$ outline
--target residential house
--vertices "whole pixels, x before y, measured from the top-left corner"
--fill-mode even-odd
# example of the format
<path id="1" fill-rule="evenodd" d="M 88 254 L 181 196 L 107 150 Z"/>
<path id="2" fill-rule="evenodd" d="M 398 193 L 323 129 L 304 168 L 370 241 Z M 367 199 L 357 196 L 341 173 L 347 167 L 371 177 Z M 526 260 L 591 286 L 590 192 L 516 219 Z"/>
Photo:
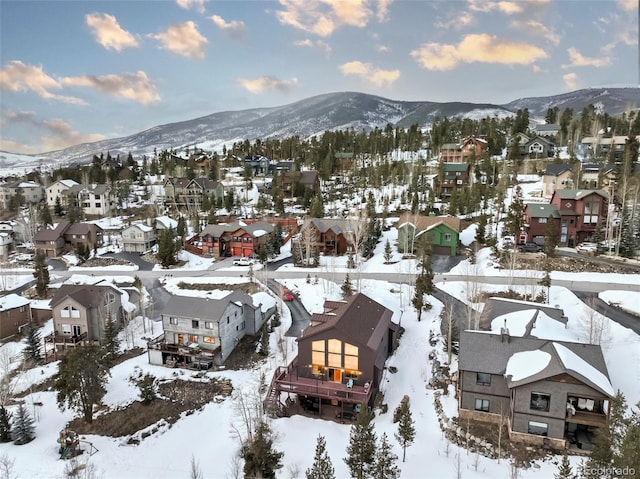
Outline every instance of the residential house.
<path id="1" fill-rule="evenodd" d="M 151 249 L 157 242 L 156 234 L 153 227 L 147 225 L 142 223 L 134 223 L 122 230 L 122 244 L 124 252 L 143 253 Z"/>
<path id="2" fill-rule="evenodd" d="M 244 163 L 251 169 L 253 176 L 266 176 L 269 172 L 269 166 L 271 161 L 268 157 L 261 155 L 245 156 Z"/>
<path id="3" fill-rule="evenodd" d="M 205 227 L 200 234 L 188 240 L 189 243 L 202 243 L 198 245 L 202 250 L 202 254 L 209 256 L 221 257 L 232 256 L 240 256 L 245 257 L 257 254 L 260 248 L 268 240 L 268 235 L 274 231 L 274 226 L 264 221 L 260 221 L 253 223 L 248 223 L 237 221 L 229 224 L 210 224 Z"/>
<path id="4" fill-rule="evenodd" d="M 317 195 L 321 193 L 320 177 L 317 171 L 309 170 L 303 171 L 293 171 L 285 172 L 285 174 L 276 176 L 273 181 L 281 190 L 284 194 L 292 196 L 296 194 L 296 184 L 311 191 L 313 195 Z"/>
<path id="5" fill-rule="evenodd" d="M 520 240 L 533 241 L 537 239 L 543 239 L 547 228 L 548 217 L 552 217 L 556 223 L 556 229 L 559 233 L 559 246 L 573 247 L 580 243 L 591 239 L 599 224 L 606 224 L 608 209 L 608 195 L 606 191 L 600 190 L 561 189 L 554 192 L 550 204 L 543 205 L 526 203 L 524 212 L 525 220 L 524 228 Z"/>
<path id="6" fill-rule="evenodd" d="M 275 311 L 275 301 L 256 304 L 251 296 L 237 289 L 220 299 L 174 296 L 166 304 L 161 313 L 164 334 L 150 342 L 148 348 L 149 362 L 153 364 L 174 366 L 179 362 L 182 366 L 207 369 L 215 365 L 222 366 L 244 335 L 255 335 Z M 271 298 L 267 294 L 259 298 Z"/>
<path id="7" fill-rule="evenodd" d="M 121 324 L 128 311 L 124 306 L 130 307 L 131 305 L 128 301 L 128 294 L 107 280 L 94 284 L 63 284 L 55 293 L 50 302 L 53 319 L 53 331 L 44 341 L 54 344 L 56 350 L 65 349 L 70 346 L 77 346 L 87 342 L 101 342 L 104 336 L 105 325 L 110 317 L 117 325 Z"/>
<path id="8" fill-rule="evenodd" d="M 198 206 L 201 205 L 205 196 L 215 201 L 224 197 L 224 189 L 222 183 L 220 182 L 203 177 L 191 179 L 181 177 L 177 178 L 167 178 L 164 183 L 165 191 L 165 200 L 180 207 Z"/>
<path id="9" fill-rule="evenodd" d="M 46 199 L 48 207 L 53 207 L 56 205 L 56 201 L 59 200 L 62 205 L 64 197 L 63 193 L 71 187 L 79 185 L 76 181 L 69 179 L 64 179 L 56 181 L 46 188 Z"/>
<path id="10" fill-rule="evenodd" d="M 534 129 L 537 136 L 544 137 L 549 137 L 557 135 L 560 131 L 560 127 L 559 124 L 537 124 Z"/>
<path id="11" fill-rule="evenodd" d="M 347 219 L 334 219 L 314 218 L 308 217 L 300 229 L 302 236 L 306 235 L 313 240 L 309 246 L 314 250 L 316 249 L 323 254 L 328 255 L 341 255 L 349 253 L 355 253 L 354 243 L 355 239 L 354 235 L 357 228 L 357 220 Z M 302 233 L 308 228 L 313 232 L 307 233 Z M 295 240 L 305 242 L 305 238 L 298 238 Z"/>
<path id="12" fill-rule="evenodd" d="M 553 157 L 555 153 L 555 144 L 547 138 L 542 136 L 537 136 L 521 143 L 520 146 L 521 156 L 530 159 L 544 159 Z"/>
<path id="13" fill-rule="evenodd" d="M 607 426 L 610 400 L 614 393 L 600 346 L 572 342 L 564 324 L 551 317 L 534 305 L 527 310 L 520 310 L 497 317 L 492 321 L 492 331 L 463 331 L 460 336 L 458 387 L 459 418 L 506 424 L 511 440 L 556 448 L 562 450 L 572 446 L 584 450 L 593 448 L 595 429 Z"/>
<path id="14" fill-rule="evenodd" d="M 11 293 L 4 296 L 0 296 L 0 340 L 5 340 L 14 336 L 20 332 L 25 325 L 31 322 L 32 318 L 30 304 L 30 300 L 19 295 Z"/>
<path id="15" fill-rule="evenodd" d="M 64 204 L 68 206 L 72 205 L 81 208 L 85 215 L 99 217 L 109 216 L 115 207 L 114 199 L 110 185 L 100 184 L 93 184 L 91 185 L 75 185 L 63 191 L 62 194 L 65 198 Z"/>
<path id="16" fill-rule="evenodd" d="M 459 235 L 462 229 L 462 222 L 459 218 L 451 216 L 429 216 L 413 215 L 409 213 L 403 213 L 395 225 L 398 231 L 397 247 L 399 252 L 407 254 L 413 254 L 416 248 L 416 244 L 422 234 L 429 234 L 433 254 L 438 254 L 454 256 L 458 254 L 458 250 L 460 246 Z"/>
<path id="17" fill-rule="evenodd" d="M 615 164 L 583 163 L 581 165 L 581 170 L 580 187 L 588 189 L 600 189 L 606 191 L 609 195 L 610 199 L 613 195 L 616 184 L 617 173 Z"/>
<path id="18" fill-rule="evenodd" d="M 442 176 L 438 178 L 437 182 L 441 197 L 446 198 L 450 198 L 454 191 L 458 193 L 464 189 L 470 187 L 471 183 L 471 165 L 468 163 L 442 163 L 440 172 Z"/>
<path id="19" fill-rule="evenodd" d="M 609 198 L 607 192 L 602 190 L 589 190 L 565 189 L 556 191 L 551 200 L 551 204 L 556 206 L 560 214 L 559 245 L 572 247 L 575 245 L 589 240 L 595 232 L 599 223 L 605 224 L 607 219 Z"/>
<path id="20" fill-rule="evenodd" d="M 296 167 L 295 162 L 290 160 L 284 161 L 278 161 L 274 163 L 270 163 L 268 167 L 268 173 L 270 176 L 274 176 L 287 173 L 288 172 L 292 172 L 296 171 Z"/>
<path id="21" fill-rule="evenodd" d="M 476 160 L 479 159 L 488 148 L 488 144 L 486 140 L 478 138 L 469 137 L 464 139 L 461 143 L 451 143 L 442 145 L 440 149 L 439 161 L 445 163 L 471 163 Z"/>
<path id="22" fill-rule="evenodd" d="M 589 160 L 602 159 L 608 159 L 611 161 L 621 161 L 628 137 L 626 136 L 614 136 L 607 138 L 597 136 L 595 137 L 586 137 L 582 139 L 580 144 L 577 149 L 579 155 Z M 635 139 L 640 142 L 640 134 Z"/>
<path id="23" fill-rule="evenodd" d="M 524 229 L 517 239 L 517 243 L 520 244 L 529 241 L 535 242 L 542 245 L 544 243 L 549 224 L 551 220 L 555 223 L 555 231 L 559 233 L 560 227 L 560 213 L 555 205 L 535 203 L 526 203 L 524 215 L 525 216 Z"/>
<path id="24" fill-rule="evenodd" d="M 47 257 L 55 257 L 60 256 L 66 252 L 74 251 L 78 244 L 83 244 L 88 250 L 94 250 L 103 244 L 103 232 L 102 228 L 94 224 L 81 222 L 77 223 L 71 223 L 66 220 L 62 220 L 53 228 L 42 228 L 34 235 L 33 240 L 35 252 L 44 254 Z"/>
<path id="25" fill-rule="evenodd" d="M 0 183 L 0 208 L 9 210 L 11 199 L 18 194 L 21 194 L 23 199 L 22 204 L 36 204 L 44 199 L 44 188 L 38 183 L 30 181 L 11 181 L 13 182 Z"/>
<path id="26" fill-rule="evenodd" d="M 575 186 L 573 182 L 572 175 L 573 169 L 571 165 L 563 164 L 549 164 L 546 168 L 543 177 L 543 189 L 542 196 L 545 198 L 550 199 L 555 191 L 558 189 L 571 188 Z"/>
<path id="27" fill-rule="evenodd" d="M 354 170 L 355 164 L 354 152 L 337 152 L 334 154 L 335 160 L 336 158 L 337 169 L 342 172 Z"/>
<path id="28" fill-rule="evenodd" d="M 171 229 L 176 230 L 178 224 L 177 220 L 175 220 L 167 216 L 159 216 L 155 218 L 154 228 L 157 235 L 161 230 Z"/>
<path id="29" fill-rule="evenodd" d="M 362 293 L 358 293 L 342 301 L 325 300 L 322 313 L 314 313 L 311 317 L 311 323 L 298 339 L 298 356 L 288 365 L 277 369 L 273 377 L 271 389 L 266 397 L 277 401 L 283 392 L 297 396 L 299 403 L 315 404 L 314 409 L 322 414 L 323 409 L 333 406 L 350 412 L 361 405 L 370 405 L 380 385 L 387 358 L 391 355 L 399 326 L 392 321 L 392 311 Z"/>

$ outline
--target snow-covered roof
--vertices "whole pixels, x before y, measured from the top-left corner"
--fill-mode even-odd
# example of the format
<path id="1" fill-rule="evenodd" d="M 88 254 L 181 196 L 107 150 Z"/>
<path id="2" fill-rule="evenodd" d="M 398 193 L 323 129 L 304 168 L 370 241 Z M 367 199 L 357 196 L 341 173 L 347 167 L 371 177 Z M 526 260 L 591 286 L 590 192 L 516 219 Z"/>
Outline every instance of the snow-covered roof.
<path id="1" fill-rule="evenodd" d="M 24 306 L 30 303 L 30 300 L 19 295 L 12 293 L 2 297 L 0 297 L 0 311 L 11 310 L 19 307 Z"/>
<path id="2" fill-rule="evenodd" d="M 555 342 L 554 341 L 553 346 L 560 360 L 565 368 L 574 372 L 587 379 L 596 386 L 603 392 L 611 396 L 615 395 L 615 392 L 609 380 L 605 375 L 583 359 L 563 345 Z"/>
<path id="3" fill-rule="evenodd" d="M 260 229 L 253 231 L 253 236 L 256 237 L 260 237 L 268 233 L 264 230 Z"/>
<path id="4" fill-rule="evenodd" d="M 164 225 L 166 229 L 171 228 L 176 228 L 178 223 L 177 221 L 167 216 L 159 216 L 155 218 L 157 223 L 158 222 Z"/>
<path id="5" fill-rule="evenodd" d="M 536 351 L 524 351 L 513 354 L 509 359 L 506 366 L 505 376 L 511 376 L 511 381 L 518 381 L 532 376 L 542 371 L 547 367 L 551 360 L 551 356 L 548 352 L 534 350 Z"/>
<path id="6" fill-rule="evenodd" d="M 60 183 L 65 186 L 70 188 L 71 187 L 79 184 L 75 181 L 71 179 L 62 179 L 64 180 L 59 180 Z"/>
<path id="7" fill-rule="evenodd" d="M 542 339 L 568 341 L 575 341 L 575 339 L 566 329 L 565 325 L 561 322 L 549 316 L 540 310 L 531 308 L 523 310 L 515 311 L 498 316 L 491 321 L 491 330 L 496 333 L 500 333 L 501 328 L 506 326 L 511 336 L 523 337 L 527 335 Z"/>

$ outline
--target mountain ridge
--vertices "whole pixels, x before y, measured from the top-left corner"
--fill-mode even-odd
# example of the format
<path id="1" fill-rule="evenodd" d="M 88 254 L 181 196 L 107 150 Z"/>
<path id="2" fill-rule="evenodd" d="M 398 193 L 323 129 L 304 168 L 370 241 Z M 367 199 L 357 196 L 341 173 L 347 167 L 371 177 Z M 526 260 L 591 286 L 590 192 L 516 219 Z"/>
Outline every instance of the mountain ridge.
<path id="1" fill-rule="evenodd" d="M 565 108 L 573 108 L 574 114 L 578 114 L 591 103 L 599 110 L 614 116 L 640 106 L 640 89 L 631 87 L 586 88 L 554 96 L 521 98 L 505 104 L 458 102 L 402 101 L 353 91 L 325 93 L 280 106 L 218 112 L 192 119 L 158 125 L 131 135 L 75 145 L 64 149 L 33 155 L 19 155 L 50 162 L 59 161 L 81 163 L 89 161 L 95 153 L 110 151 L 111 156 L 131 154 L 135 156 L 152 153 L 154 149 L 160 150 L 197 145 L 206 149 L 216 149 L 237 141 L 288 137 L 299 135 L 303 140 L 326 131 L 353 128 L 358 131 L 384 127 L 388 124 L 405 128 L 415 124 L 425 128 L 438 118 L 462 116 L 470 116 L 477 118 L 513 115 L 519 109 L 528 108 L 531 118 L 543 118 L 548 108 L 558 106 L 561 112 Z M 0 152 L 0 161 L 6 164 L 9 160 L 6 152 Z"/>

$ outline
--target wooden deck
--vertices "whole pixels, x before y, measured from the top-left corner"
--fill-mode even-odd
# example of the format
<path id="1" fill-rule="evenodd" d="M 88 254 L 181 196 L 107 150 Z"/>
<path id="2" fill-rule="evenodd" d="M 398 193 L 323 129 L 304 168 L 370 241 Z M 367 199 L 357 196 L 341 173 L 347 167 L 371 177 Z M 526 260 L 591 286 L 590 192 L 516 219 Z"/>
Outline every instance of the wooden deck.
<path id="1" fill-rule="evenodd" d="M 279 367 L 275 374 L 274 381 L 274 386 L 277 392 L 295 394 L 299 396 L 310 396 L 330 400 L 337 400 L 344 403 L 355 404 L 368 404 L 373 392 L 373 387 L 366 388 L 362 385 L 354 385 L 350 388 L 344 383 L 333 382 L 318 378 L 298 377 L 296 366 L 292 364 L 287 367 Z"/>
<path id="2" fill-rule="evenodd" d="M 607 416 L 603 414 L 585 412 L 581 411 L 578 411 L 573 415 L 566 417 L 565 421 L 569 423 L 583 424 L 588 426 L 603 427 L 607 425 Z"/>

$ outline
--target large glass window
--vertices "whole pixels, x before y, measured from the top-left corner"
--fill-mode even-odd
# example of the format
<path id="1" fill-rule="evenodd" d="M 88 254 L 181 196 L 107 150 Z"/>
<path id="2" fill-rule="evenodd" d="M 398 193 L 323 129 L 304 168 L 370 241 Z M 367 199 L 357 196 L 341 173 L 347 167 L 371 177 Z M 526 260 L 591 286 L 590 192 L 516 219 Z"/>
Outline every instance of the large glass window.
<path id="1" fill-rule="evenodd" d="M 317 365 L 325 365 L 325 343 L 324 339 L 319 341 L 312 341 L 312 364 Z"/>
<path id="2" fill-rule="evenodd" d="M 329 339 L 328 342 L 328 360 L 327 364 L 329 367 L 340 368 L 342 367 L 342 341 L 335 339 Z"/>
<path id="3" fill-rule="evenodd" d="M 344 343 L 344 368 L 351 370 L 358 370 L 358 347 L 354 345 L 348 343 Z"/>
<path id="4" fill-rule="evenodd" d="M 550 395 L 545 393 L 540 393 L 532 392 L 530 399 L 530 409 L 535 410 L 548 412 L 550 403 Z"/>

